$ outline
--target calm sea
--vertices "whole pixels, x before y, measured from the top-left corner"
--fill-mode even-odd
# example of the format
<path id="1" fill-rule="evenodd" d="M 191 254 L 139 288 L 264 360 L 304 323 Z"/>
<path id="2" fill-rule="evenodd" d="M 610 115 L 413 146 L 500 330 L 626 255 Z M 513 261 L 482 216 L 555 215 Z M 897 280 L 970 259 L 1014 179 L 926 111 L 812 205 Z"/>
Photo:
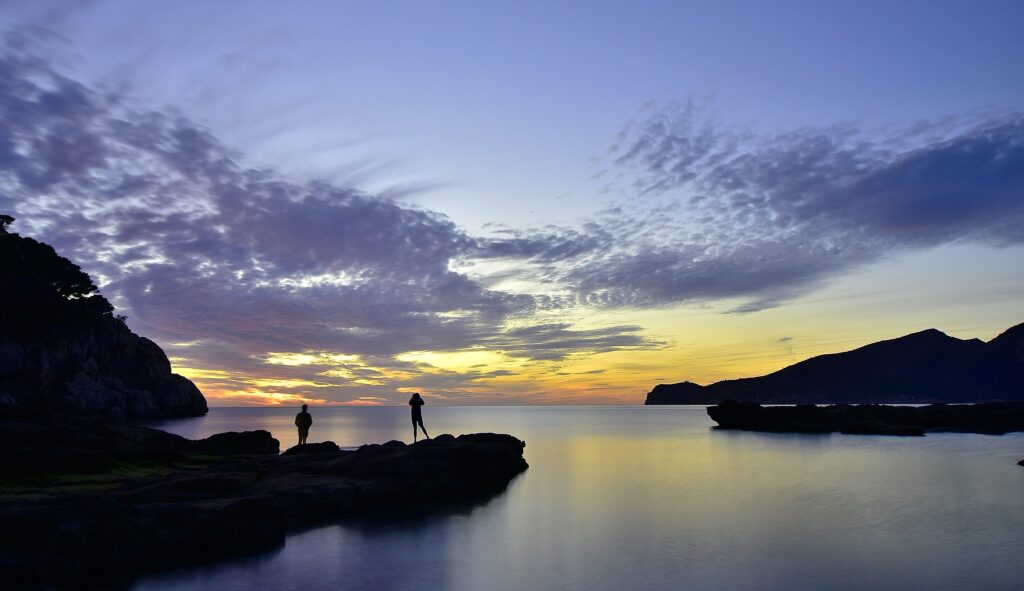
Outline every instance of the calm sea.
<path id="1" fill-rule="evenodd" d="M 165 573 L 138 580 L 135 590 L 449 590 L 472 591 L 537 590 L 981 590 L 1024 590 L 1024 469 L 1015 463 L 1024 457 L 1024 435 L 933 434 L 923 438 L 868 436 L 772 434 L 717 431 L 702 407 L 441 407 L 426 406 L 423 417 L 430 433 L 504 432 L 524 438 L 530 469 L 513 481 L 507 491 L 486 503 L 459 513 L 434 515 L 416 521 L 347 523 L 295 533 L 281 549 L 244 560 Z M 407 408 L 315 408 L 310 442 L 329 439 L 345 446 L 412 438 Z M 286 446 L 294 445 L 293 409 L 217 409 L 205 417 L 160 423 L 159 427 L 194 439 L 227 430 L 268 429 Z"/>

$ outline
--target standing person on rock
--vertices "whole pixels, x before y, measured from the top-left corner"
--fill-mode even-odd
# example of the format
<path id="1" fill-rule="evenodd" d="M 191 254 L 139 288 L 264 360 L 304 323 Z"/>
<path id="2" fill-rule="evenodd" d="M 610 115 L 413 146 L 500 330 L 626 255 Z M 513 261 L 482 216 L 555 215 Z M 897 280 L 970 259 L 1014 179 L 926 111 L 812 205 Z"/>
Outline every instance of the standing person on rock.
<path id="1" fill-rule="evenodd" d="M 307 441 L 309 430 L 313 422 L 311 415 L 307 410 L 308 405 L 303 403 L 301 412 L 296 415 L 295 424 L 297 426 L 298 430 L 299 445 L 304 445 Z"/>
<path id="2" fill-rule="evenodd" d="M 414 432 L 414 442 L 417 442 L 417 425 L 423 432 L 426 438 L 430 439 L 428 434 L 424 426 L 422 416 L 422 407 L 425 403 L 418 392 L 415 392 L 412 396 L 409 402 L 411 409 L 411 416 Z"/>

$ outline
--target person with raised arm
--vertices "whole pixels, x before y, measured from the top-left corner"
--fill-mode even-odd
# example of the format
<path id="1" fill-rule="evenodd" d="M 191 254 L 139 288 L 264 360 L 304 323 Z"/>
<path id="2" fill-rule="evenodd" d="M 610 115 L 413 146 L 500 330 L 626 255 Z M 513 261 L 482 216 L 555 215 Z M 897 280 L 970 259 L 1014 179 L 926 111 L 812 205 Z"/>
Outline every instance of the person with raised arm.
<path id="1" fill-rule="evenodd" d="M 422 430 L 426 438 L 430 439 L 428 434 L 424 426 L 422 416 L 422 407 L 425 403 L 419 393 L 415 392 L 412 396 L 409 402 L 411 409 L 411 416 L 414 433 L 414 442 L 417 442 L 417 426 Z"/>

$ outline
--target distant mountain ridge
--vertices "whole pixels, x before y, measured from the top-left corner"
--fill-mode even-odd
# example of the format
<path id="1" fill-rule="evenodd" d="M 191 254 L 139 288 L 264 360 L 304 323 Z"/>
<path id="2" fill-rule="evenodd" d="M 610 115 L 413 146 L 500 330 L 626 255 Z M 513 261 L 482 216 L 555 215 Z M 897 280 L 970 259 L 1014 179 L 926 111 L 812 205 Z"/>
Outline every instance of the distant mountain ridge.
<path id="1" fill-rule="evenodd" d="M 816 356 L 761 377 L 721 381 L 705 386 L 686 381 L 674 384 L 658 384 L 647 396 L 645 404 L 717 404 L 728 400 L 747 401 L 766 404 L 839 403 L 956 403 L 1024 400 L 1024 322 L 1007 330 L 987 343 L 978 339 L 958 339 L 933 328 L 894 339 L 877 342 L 846 352 Z"/>

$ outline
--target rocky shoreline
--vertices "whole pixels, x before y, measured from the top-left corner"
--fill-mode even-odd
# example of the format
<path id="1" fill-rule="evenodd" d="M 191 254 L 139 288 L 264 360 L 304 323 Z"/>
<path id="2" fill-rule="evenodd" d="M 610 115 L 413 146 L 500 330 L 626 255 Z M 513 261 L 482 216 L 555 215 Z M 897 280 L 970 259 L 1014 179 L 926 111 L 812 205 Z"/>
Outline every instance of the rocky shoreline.
<path id="1" fill-rule="evenodd" d="M 750 402 L 727 401 L 707 408 L 708 415 L 719 424 L 717 428 L 776 432 L 870 434 L 913 436 L 922 436 L 929 432 L 957 432 L 999 435 L 1024 430 L 1024 402 L 989 403 L 957 405 L 935 404 L 926 406 L 852 405 L 840 404 L 827 406 L 807 405 L 783 406 L 763 406 Z"/>
<path id="2" fill-rule="evenodd" d="M 329 442 L 293 448 L 278 456 L 278 442 L 265 431 L 221 434 L 196 442 L 152 429 L 75 417 L 24 416 L 0 415 L 0 445 L 14 453 L 4 454 L 0 469 L 0 580 L 18 583 L 18 587 L 80 586 L 86 582 L 108 588 L 126 585 L 140 574 L 265 550 L 280 545 L 290 530 L 371 514 L 417 514 L 479 502 L 503 491 L 514 477 L 528 467 L 523 455 L 525 443 L 511 436 L 497 434 L 443 435 L 411 445 L 396 441 L 346 451 Z"/>

